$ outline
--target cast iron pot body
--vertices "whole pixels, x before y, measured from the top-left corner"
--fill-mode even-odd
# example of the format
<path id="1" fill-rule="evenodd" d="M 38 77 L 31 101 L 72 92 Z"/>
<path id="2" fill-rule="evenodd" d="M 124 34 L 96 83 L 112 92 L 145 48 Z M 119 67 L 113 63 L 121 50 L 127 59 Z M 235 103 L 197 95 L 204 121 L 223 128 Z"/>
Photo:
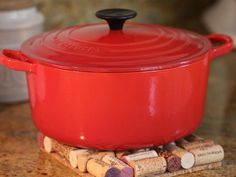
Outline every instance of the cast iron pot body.
<path id="1" fill-rule="evenodd" d="M 208 51 L 191 59 L 192 62 L 173 67 L 140 71 L 99 72 L 72 70 L 38 61 L 29 57 L 24 54 L 24 50 L 19 51 L 5 50 L 1 51 L 0 63 L 12 69 L 26 72 L 28 84 L 33 121 L 38 130 L 46 135 L 64 143 L 80 147 L 87 147 L 107 150 L 122 149 L 134 149 L 154 146 L 168 143 L 183 137 L 191 133 L 196 130 L 202 121 L 207 85 L 209 69 L 210 64 L 213 58 L 224 54 L 230 51 L 232 47 L 232 41 L 228 36 L 222 35 L 212 35 L 203 38 L 208 41 L 210 46 Z M 212 47 L 210 43 L 215 41 L 224 43 L 216 47 Z"/>

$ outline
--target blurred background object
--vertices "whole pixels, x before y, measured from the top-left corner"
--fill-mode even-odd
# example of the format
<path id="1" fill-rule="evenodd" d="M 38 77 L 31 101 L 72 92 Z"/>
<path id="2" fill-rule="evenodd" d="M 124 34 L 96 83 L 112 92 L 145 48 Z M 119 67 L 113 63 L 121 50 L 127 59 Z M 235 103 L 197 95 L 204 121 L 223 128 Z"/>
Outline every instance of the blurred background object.
<path id="1" fill-rule="evenodd" d="M 42 14 L 36 9 L 35 5 L 35 1 L 31 0 L 1 0 L 0 3 L 0 49 L 7 48 L 18 49 L 23 41 L 32 36 L 42 32 L 43 28 L 43 24 L 44 18 Z M 0 66 L 0 102 L 6 103 L 23 101 L 28 99 L 27 86 L 26 82 L 25 73 L 22 73 L 10 70 L 5 67 Z"/>
<path id="2" fill-rule="evenodd" d="M 194 30 L 199 32 L 204 31 L 201 24 L 197 23 L 201 20 L 201 16 L 202 12 L 217 1 L 215 0 L 174 0 L 170 0 L 166 1 L 162 0 L 40 0 L 40 8 L 47 18 L 46 19 L 46 30 L 52 29 L 79 24 L 84 24 L 89 23 L 102 22 L 93 15 L 96 11 L 107 8 L 126 8 L 134 10 L 138 12 L 138 15 L 135 19 L 135 21 L 145 23 L 156 23 L 166 25 L 174 26 Z"/>
<path id="3" fill-rule="evenodd" d="M 235 43 L 236 41 L 236 0 L 219 0 L 219 1 L 207 10 L 204 16 L 203 15 L 203 20 L 205 24 L 210 30 L 211 32 L 218 33 L 222 33 L 230 35 L 233 39 Z M 236 47 L 236 44 L 233 46 Z"/>

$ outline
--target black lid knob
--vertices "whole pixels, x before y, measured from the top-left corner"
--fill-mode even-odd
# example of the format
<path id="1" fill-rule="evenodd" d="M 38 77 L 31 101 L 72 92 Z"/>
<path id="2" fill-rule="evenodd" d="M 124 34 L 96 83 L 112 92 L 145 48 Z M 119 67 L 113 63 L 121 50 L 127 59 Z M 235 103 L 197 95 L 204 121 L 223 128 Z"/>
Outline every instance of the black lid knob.
<path id="1" fill-rule="evenodd" d="M 122 30 L 124 22 L 129 19 L 133 18 L 138 14 L 135 11 L 127 9 L 121 9 L 115 8 L 113 9 L 107 9 L 101 10 L 96 12 L 96 16 L 99 18 L 103 19 L 107 21 L 111 30 Z"/>

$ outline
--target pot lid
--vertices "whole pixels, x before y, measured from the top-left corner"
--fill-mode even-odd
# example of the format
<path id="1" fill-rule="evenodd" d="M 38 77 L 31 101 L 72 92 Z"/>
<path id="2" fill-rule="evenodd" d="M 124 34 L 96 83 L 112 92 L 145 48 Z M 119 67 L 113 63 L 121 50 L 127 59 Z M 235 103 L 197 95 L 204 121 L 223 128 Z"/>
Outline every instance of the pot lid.
<path id="1" fill-rule="evenodd" d="M 126 20 L 137 16 L 135 11 L 124 9 L 106 9 L 97 12 L 96 16 L 106 20 L 109 24 L 103 23 L 84 25 L 80 25 L 63 29 L 50 32 L 31 38 L 24 43 L 21 48 L 21 52 L 33 62 L 38 62 L 63 69 L 93 72 L 127 72 L 146 71 L 157 70 L 175 67 L 195 61 L 201 55 L 207 52 L 211 46 L 210 42 L 204 36 L 188 31 L 157 25 L 134 23 L 125 23 Z"/>

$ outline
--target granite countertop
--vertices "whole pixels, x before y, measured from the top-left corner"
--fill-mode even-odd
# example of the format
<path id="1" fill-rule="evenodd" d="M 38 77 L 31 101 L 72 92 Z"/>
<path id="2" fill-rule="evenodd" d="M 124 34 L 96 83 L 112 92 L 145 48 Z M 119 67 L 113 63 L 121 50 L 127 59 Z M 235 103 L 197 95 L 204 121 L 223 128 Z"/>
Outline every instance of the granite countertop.
<path id="1" fill-rule="evenodd" d="M 197 134 L 204 137 L 213 139 L 224 147 L 225 152 L 224 167 L 214 170 L 207 170 L 191 174 L 188 176 L 215 177 L 224 177 L 222 176 L 232 177 L 236 177 L 236 52 L 234 51 L 228 55 L 212 62 L 210 74 L 205 116 L 200 128 L 197 130 Z M 8 105 L 0 105 L 0 177 L 4 176 L 16 176 L 23 177 L 27 176 L 34 177 L 47 176 L 68 177 L 79 176 L 44 153 L 39 151 L 35 141 L 36 131 L 32 123 L 29 105 L 27 102 L 23 103 Z"/>

